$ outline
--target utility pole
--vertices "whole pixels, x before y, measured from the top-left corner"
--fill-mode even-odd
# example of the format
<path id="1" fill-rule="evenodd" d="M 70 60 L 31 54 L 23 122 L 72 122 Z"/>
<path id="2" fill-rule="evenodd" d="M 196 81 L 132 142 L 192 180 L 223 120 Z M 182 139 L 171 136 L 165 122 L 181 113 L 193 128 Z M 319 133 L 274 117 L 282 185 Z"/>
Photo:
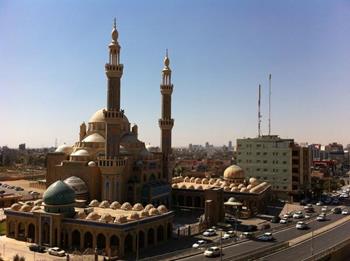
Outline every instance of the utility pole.
<path id="1" fill-rule="evenodd" d="M 261 86 L 259 83 L 258 99 L 258 137 L 262 136 L 261 135 L 261 107 L 260 109 L 261 105 Z"/>
<path id="2" fill-rule="evenodd" d="M 269 129 L 268 134 L 270 137 L 271 133 L 271 77 L 272 77 L 270 73 L 269 76 L 269 121 L 268 119 L 269 125 Z"/>

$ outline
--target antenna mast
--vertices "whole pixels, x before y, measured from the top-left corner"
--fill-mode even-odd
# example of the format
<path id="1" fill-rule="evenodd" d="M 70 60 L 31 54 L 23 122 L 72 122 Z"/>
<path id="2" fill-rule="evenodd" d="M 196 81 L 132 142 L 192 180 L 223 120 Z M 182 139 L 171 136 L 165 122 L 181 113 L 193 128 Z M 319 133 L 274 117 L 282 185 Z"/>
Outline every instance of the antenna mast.
<path id="1" fill-rule="evenodd" d="M 261 105 L 261 85 L 259 84 L 258 100 L 258 137 L 262 136 L 261 135 L 261 110 L 260 111 Z"/>
<path id="2" fill-rule="evenodd" d="M 270 137 L 271 134 L 271 77 L 272 77 L 270 73 L 269 76 L 269 121 L 268 119 L 269 125 L 269 131 L 268 133 Z"/>

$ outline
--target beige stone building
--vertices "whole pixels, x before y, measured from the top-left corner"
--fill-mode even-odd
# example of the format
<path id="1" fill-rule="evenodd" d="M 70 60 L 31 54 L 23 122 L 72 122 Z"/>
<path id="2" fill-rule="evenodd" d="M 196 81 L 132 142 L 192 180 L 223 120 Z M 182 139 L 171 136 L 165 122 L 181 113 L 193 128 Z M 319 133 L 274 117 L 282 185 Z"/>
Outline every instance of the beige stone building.
<path id="1" fill-rule="evenodd" d="M 283 139 L 271 134 L 270 136 L 263 136 L 255 138 L 237 139 L 237 163 L 245 172 L 247 177 L 255 177 L 259 180 L 268 182 L 272 185 L 272 190 L 276 192 L 279 196 L 284 197 L 291 195 L 296 195 L 302 190 L 308 187 L 310 182 L 310 161 L 309 150 L 296 144 L 293 139 Z"/>

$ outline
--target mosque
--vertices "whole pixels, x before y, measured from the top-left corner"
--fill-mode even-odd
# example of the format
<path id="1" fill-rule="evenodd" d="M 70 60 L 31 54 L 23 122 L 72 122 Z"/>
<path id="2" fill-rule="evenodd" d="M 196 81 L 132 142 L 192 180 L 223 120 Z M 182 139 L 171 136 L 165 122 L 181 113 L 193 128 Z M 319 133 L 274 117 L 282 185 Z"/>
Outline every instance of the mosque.
<path id="1" fill-rule="evenodd" d="M 173 212 L 168 210 L 171 196 L 171 161 L 169 157 L 171 153 L 171 134 L 174 122 L 171 116 L 171 97 L 173 89 L 169 57 L 166 52 L 160 87 L 162 98 L 161 119 L 158 120 L 161 131 L 161 152 L 151 152 L 145 147 L 145 143 L 138 139 L 138 125 L 131 125 L 120 105 L 121 78 L 123 74 L 123 66 L 120 62 L 120 46 L 118 42 L 118 32 L 114 21 L 109 48 L 109 62 L 104 66 L 107 79 L 107 107 L 98 110 L 92 115 L 87 125 L 83 122 L 80 127 L 79 140 L 72 146 L 65 145 L 59 146 L 55 152 L 47 155 L 46 189 L 42 200 L 14 204 L 4 211 L 7 217 L 7 236 L 20 240 L 35 242 L 41 245 L 77 249 L 96 248 L 110 256 L 120 256 L 164 242 L 171 237 L 172 229 Z"/>

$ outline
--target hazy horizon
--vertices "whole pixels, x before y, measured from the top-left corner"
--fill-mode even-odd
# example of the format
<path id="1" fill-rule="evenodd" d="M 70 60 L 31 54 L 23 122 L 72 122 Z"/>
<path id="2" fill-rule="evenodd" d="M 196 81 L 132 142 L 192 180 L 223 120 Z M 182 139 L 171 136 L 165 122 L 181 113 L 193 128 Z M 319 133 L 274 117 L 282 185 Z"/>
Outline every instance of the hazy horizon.
<path id="1" fill-rule="evenodd" d="M 272 73 L 272 134 L 302 142 L 327 144 L 335 141 L 347 146 L 350 142 L 348 132 L 350 128 L 349 117 L 350 47 L 350 27 L 348 20 L 350 13 L 350 2 L 344 1 L 224 1 L 174 1 L 128 2 L 106 1 L 101 4 L 94 1 L 29 1 L 0 1 L 0 92 L 0 115 L 1 125 L 0 146 L 18 147 L 19 143 L 26 143 L 28 147 L 49 147 L 54 145 L 56 137 L 59 143 L 73 144 L 79 137 L 79 125 L 99 109 L 105 107 L 107 82 L 103 66 L 107 61 L 113 18 L 117 17 L 117 26 L 121 48 L 121 62 L 124 66 L 121 89 L 121 105 L 131 123 L 137 123 L 139 127 L 139 138 L 147 144 L 159 147 L 160 133 L 158 122 L 161 111 L 160 105 L 161 97 L 159 88 L 165 48 L 169 49 L 170 62 L 174 87 L 172 110 L 175 123 L 173 130 L 173 147 L 181 147 L 208 142 L 219 146 L 226 145 L 230 139 L 235 145 L 237 138 L 257 136 L 257 104 L 258 84 L 262 83 L 262 132 L 267 135 L 268 125 L 268 75 Z"/>

